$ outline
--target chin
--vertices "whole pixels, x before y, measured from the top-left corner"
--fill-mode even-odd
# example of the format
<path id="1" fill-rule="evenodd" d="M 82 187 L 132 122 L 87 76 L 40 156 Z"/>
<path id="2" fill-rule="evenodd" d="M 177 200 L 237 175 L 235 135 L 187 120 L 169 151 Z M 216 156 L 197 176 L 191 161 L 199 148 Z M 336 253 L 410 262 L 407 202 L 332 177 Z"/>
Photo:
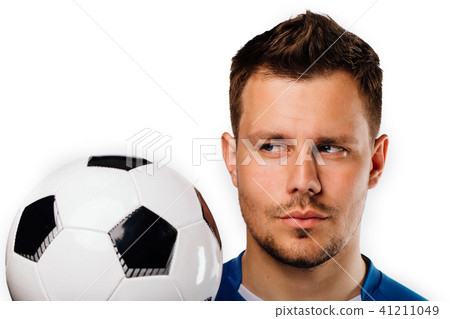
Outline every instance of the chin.
<path id="1" fill-rule="evenodd" d="M 327 243 L 322 244 L 315 241 L 302 231 L 303 235 L 296 238 L 294 243 L 291 239 L 283 244 L 275 240 L 273 236 L 268 236 L 259 239 L 254 237 L 257 242 L 262 249 L 273 258 L 279 262 L 300 269 L 312 269 L 321 265 L 337 255 L 343 247 L 343 241 L 333 238 L 329 239 Z"/>

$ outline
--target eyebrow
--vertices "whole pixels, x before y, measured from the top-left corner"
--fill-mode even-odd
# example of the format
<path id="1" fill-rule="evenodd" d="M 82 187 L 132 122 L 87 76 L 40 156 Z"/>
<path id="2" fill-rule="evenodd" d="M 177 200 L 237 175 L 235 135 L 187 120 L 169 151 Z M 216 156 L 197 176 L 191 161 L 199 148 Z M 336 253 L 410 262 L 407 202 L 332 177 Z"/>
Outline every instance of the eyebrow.
<path id="1" fill-rule="evenodd" d="M 343 144 L 350 145 L 359 144 L 359 141 L 354 136 L 342 135 L 341 136 L 325 137 L 321 137 L 313 138 L 314 142 L 317 144 Z"/>
<path id="2" fill-rule="evenodd" d="M 351 135 L 340 135 L 336 136 L 320 136 L 306 137 L 313 140 L 315 144 L 337 144 L 354 145 L 359 144 L 358 139 Z M 265 130 L 260 130 L 249 134 L 247 138 L 254 144 L 260 139 L 268 139 L 266 140 L 275 139 L 295 139 L 295 137 L 289 136 L 282 132 Z"/>
<path id="3" fill-rule="evenodd" d="M 260 130 L 253 133 L 250 133 L 247 138 L 249 140 L 254 144 L 259 140 L 262 139 L 268 139 L 266 140 L 275 139 L 288 139 L 292 138 L 280 132 L 264 130 Z"/>

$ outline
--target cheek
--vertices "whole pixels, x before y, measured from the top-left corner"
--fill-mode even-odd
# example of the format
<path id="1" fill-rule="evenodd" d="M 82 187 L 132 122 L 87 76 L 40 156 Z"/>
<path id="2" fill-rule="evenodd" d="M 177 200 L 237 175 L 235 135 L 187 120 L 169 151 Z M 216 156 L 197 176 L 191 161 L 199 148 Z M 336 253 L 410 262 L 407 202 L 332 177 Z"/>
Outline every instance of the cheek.
<path id="1" fill-rule="evenodd" d="M 260 184 L 266 191 L 271 186 L 270 182 L 276 174 L 276 167 L 274 171 L 274 166 L 261 158 L 256 158 L 247 150 L 243 146 L 238 150 L 237 159 L 237 171 L 238 187 L 242 187 L 249 191 L 252 189 L 256 189 L 258 191 L 264 191 L 257 185 Z"/>
<path id="2" fill-rule="evenodd" d="M 362 199 L 367 191 L 368 179 L 369 176 L 368 171 L 368 167 L 362 163 L 350 163 L 347 165 L 334 165 L 330 165 L 323 167 L 319 174 L 320 174 L 320 181 L 322 185 L 322 190 L 325 197 L 330 197 L 339 202 L 339 206 L 342 208 L 348 207 L 350 205 L 354 205 Z"/>
<path id="3" fill-rule="evenodd" d="M 246 193 L 253 194 L 258 197 L 266 198 L 272 201 L 268 193 L 276 199 L 281 188 L 280 186 L 286 181 L 283 180 L 284 172 L 283 167 L 278 165 L 271 165 L 271 162 L 266 165 L 261 165 L 253 161 L 247 165 L 238 166 L 238 188 L 244 189 Z"/>
<path id="4" fill-rule="evenodd" d="M 261 213 L 270 208 L 277 206 L 271 196 L 276 199 L 281 198 L 280 190 L 282 189 L 282 178 L 281 167 L 268 163 L 268 165 L 260 165 L 254 159 L 247 165 L 238 165 L 243 162 L 238 162 L 237 173 L 237 181 L 242 213 L 249 217 L 255 213 Z"/>

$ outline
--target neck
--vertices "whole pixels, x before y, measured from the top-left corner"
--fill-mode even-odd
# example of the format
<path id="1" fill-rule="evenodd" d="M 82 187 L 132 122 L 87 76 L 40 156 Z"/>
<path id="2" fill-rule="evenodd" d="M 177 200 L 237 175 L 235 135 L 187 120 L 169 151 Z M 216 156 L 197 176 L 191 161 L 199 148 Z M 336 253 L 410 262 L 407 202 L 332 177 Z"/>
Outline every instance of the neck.
<path id="1" fill-rule="evenodd" d="M 363 283 L 366 271 L 366 266 L 359 249 L 359 234 L 356 234 L 336 256 L 322 264 L 312 269 L 302 269 L 284 264 L 275 259 L 264 251 L 248 232 L 247 235 L 247 248 L 242 258 L 242 284 L 256 295 L 264 300 L 348 300 L 360 294 L 360 290 Z"/>

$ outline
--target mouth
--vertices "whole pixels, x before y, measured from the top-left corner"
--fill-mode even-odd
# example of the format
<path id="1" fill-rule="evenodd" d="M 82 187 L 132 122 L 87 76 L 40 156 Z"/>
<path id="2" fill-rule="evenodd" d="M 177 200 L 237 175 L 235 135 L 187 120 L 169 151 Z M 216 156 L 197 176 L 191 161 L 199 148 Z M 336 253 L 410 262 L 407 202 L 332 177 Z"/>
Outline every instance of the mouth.
<path id="1" fill-rule="evenodd" d="M 289 212 L 279 218 L 280 221 L 288 226 L 300 229 L 310 229 L 317 226 L 323 222 L 328 218 L 320 213 L 313 211 L 307 211 L 303 212 L 298 210 L 293 211 Z"/>

